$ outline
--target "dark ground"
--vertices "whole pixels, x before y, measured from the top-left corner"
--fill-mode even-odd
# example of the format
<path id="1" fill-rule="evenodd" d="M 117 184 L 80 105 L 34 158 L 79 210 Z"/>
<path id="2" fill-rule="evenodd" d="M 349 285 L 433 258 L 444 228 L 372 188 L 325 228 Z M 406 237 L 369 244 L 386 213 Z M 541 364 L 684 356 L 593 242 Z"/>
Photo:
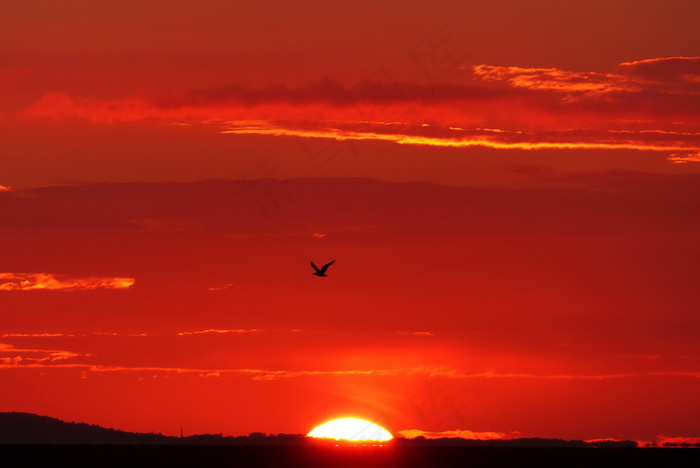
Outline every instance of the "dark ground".
<path id="1" fill-rule="evenodd" d="M 236 446 L 92 445 L 0 445 L 0 465 L 4 468 L 29 467 L 132 467 L 192 467 L 203 468 L 210 467 L 303 468 L 327 467 L 331 468 L 418 467 L 442 468 L 457 467 L 480 468 L 535 467 L 542 468 L 613 467 L 617 468 L 648 467 L 673 468 L 678 467 L 697 468 L 700 464 L 700 449 L 662 448 L 567 448 L 465 447 L 370 447 L 356 446 L 346 447 L 299 445 L 277 446 Z"/>

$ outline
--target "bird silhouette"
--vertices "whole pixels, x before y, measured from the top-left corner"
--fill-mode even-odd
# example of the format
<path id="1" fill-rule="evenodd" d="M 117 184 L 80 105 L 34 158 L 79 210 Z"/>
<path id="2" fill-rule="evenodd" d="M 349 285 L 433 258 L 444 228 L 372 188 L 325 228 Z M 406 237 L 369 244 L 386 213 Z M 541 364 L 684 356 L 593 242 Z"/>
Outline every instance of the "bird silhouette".
<path id="1" fill-rule="evenodd" d="M 314 268 L 315 272 L 311 274 L 321 277 L 326 277 L 327 275 L 325 274 L 329 266 L 333 264 L 334 262 L 335 261 L 331 261 L 323 266 L 323 267 L 319 269 L 312 261 L 310 265 Z"/>

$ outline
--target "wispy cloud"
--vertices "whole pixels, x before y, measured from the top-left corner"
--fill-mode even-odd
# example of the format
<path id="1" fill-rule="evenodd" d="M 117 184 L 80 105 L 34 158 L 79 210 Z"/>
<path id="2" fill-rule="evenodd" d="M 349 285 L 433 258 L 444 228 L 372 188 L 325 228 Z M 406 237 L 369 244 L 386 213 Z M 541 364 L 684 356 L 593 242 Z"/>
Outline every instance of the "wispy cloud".
<path id="1" fill-rule="evenodd" d="M 142 93 L 122 100 L 100 100 L 72 97 L 63 92 L 45 95 L 24 113 L 29 118 L 47 117 L 57 119 L 77 117 L 98 122 L 111 122 L 156 119 L 173 123 L 196 123 L 219 126 L 224 133 L 289 136 L 343 140 L 370 140 L 389 141 L 401 144 L 458 147 L 482 146 L 500 149 L 624 149 L 693 154 L 700 150 L 700 57 L 670 57 L 623 63 L 609 72 L 571 71 L 556 69 L 479 65 L 464 69 L 466 79 L 462 85 L 435 84 L 431 86 L 408 83 L 368 83 L 352 88 L 327 80 L 296 87 L 280 84 L 258 87 L 240 85 L 176 94 Z"/>
<path id="2" fill-rule="evenodd" d="M 220 369 L 150 366 L 126 366 L 79 363 L 62 364 L 54 362 L 60 359 L 65 359 L 82 356 L 90 356 L 62 351 L 55 351 L 55 356 L 47 356 L 39 359 L 35 359 L 19 356 L 15 359 L 0 355 L 0 370 L 24 368 L 33 369 L 75 370 L 87 372 L 104 373 L 126 373 L 160 375 L 169 374 L 176 374 L 206 377 L 220 377 L 224 376 L 245 377 L 258 381 L 270 381 L 284 379 L 291 379 L 307 377 L 352 376 L 397 376 L 420 375 L 425 374 L 425 368 L 377 369 L 316 370 L 275 370 L 244 368 L 228 369 Z M 0 347 L 0 354 L 4 351 L 13 353 L 28 352 L 48 352 L 43 350 L 24 350 L 18 349 L 4 350 Z"/>
<path id="3" fill-rule="evenodd" d="M 641 90 L 646 81 L 637 79 L 633 80 L 619 74 L 610 74 L 591 72 L 575 72 L 562 70 L 554 68 L 532 68 L 479 65 L 472 68 L 474 74 L 485 81 L 506 81 L 514 87 L 535 90 L 544 90 L 564 93 L 593 94 L 619 92 L 637 92 Z"/>
<path id="4" fill-rule="evenodd" d="M 203 330 L 180 332 L 176 334 L 179 336 L 195 335 L 210 334 L 233 334 L 250 333 L 254 333 L 262 331 L 261 329 L 207 329 Z"/>
<path id="5" fill-rule="evenodd" d="M 695 153 L 682 154 L 673 154 L 666 159 L 677 164 L 683 164 L 691 162 L 700 162 L 700 151 Z"/>
<path id="6" fill-rule="evenodd" d="M 501 66 L 479 65 L 464 70 L 486 81 L 504 81 L 517 88 L 552 91 L 576 96 L 614 93 L 635 94 L 639 97 L 651 97 L 638 94 L 644 92 L 655 91 L 665 94 L 682 94 L 695 97 L 700 91 L 700 57 L 668 57 L 621 63 L 609 73 L 593 72 L 579 72 L 563 70 L 555 68 L 532 68 Z"/>
<path id="7" fill-rule="evenodd" d="M 505 433 L 501 432 L 481 432 L 466 430 L 452 430 L 436 432 L 434 431 L 426 431 L 418 429 L 397 430 L 397 434 L 402 437 L 412 439 L 418 437 L 423 437 L 427 439 L 454 438 L 458 438 L 480 440 L 508 439 L 509 438 L 517 437 L 520 433 L 516 432 Z"/>
<path id="8" fill-rule="evenodd" d="M 668 152 L 677 151 L 700 150 L 700 134 L 687 134 L 671 133 L 658 130 L 653 132 L 629 130 L 622 138 L 619 132 L 612 130 L 603 130 L 559 129 L 548 131 L 511 131 L 494 129 L 447 127 L 425 124 L 418 125 L 398 124 L 355 124 L 306 121 L 293 127 L 284 122 L 274 121 L 237 122 L 221 122 L 222 132 L 232 134 L 250 134 L 330 139 L 341 141 L 350 140 L 365 140 L 386 141 L 407 145 L 415 145 L 462 148 L 473 147 L 485 147 L 499 149 L 521 149 L 526 150 L 549 149 L 620 149 Z M 678 135 L 675 139 L 668 136 Z"/>
<path id="9" fill-rule="evenodd" d="M 77 370 L 85 372 L 106 373 L 126 373 L 158 375 L 176 374 L 203 377 L 245 377 L 258 381 L 270 381 L 288 379 L 342 376 L 373 377 L 401 377 L 420 376 L 456 379 L 519 379 L 598 380 L 641 378 L 654 377 L 673 377 L 700 378 L 700 372 L 693 371 L 649 372 L 613 374 L 540 374 L 485 372 L 469 373 L 450 367 L 419 366 L 409 367 L 367 369 L 344 369 L 310 370 L 235 368 L 203 368 L 160 366 L 138 366 L 104 365 L 81 362 L 64 363 L 59 361 L 70 359 L 82 358 L 93 355 L 63 350 L 32 349 L 17 348 L 9 344 L 0 344 L 0 370 L 21 368 L 65 370 Z"/>
<path id="10" fill-rule="evenodd" d="M 89 354 L 77 353 L 72 351 L 35 348 L 18 348 L 13 345 L 5 343 L 0 343 L 0 369 L 6 368 L 29 367 L 33 367 L 37 366 L 44 367 L 53 367 L 57 363 L 75 358 L 91 356 Z"/>
<path id="11" fill-rule="evenodd" d="M 75 334 L 55 333 L 3 333 L 5 334 L 0 334 L 0 338 L 46 338 L 69 337 L 73 337 L 80 336 Z"/>
<path id="12" fill-rule="evenodd" d="M 673 371 L 651 372 L 622 373 L 608 374 L 545 374 L 523 373 L 515 373 L 488 371 L 472 373 L 464 373 L 456 371 L 448 372 L 445 376 L 454 378 L 477 379 L 483 378 L 492 379 L 496 378 L 501 379 L 545 379 L 568 380 L 597 380 L 624 379 L 644 377 L 679 377 L 700 378 L 700 372 L 694 371 Z"/>
<path id="13" fill-rule="evenodd" d="M 20 333 L 22 332 L 0 334 L 0 338 L 67 338 L 97 336 L 124 337 L 174 337 L 211 334 L 216 335 L 258 333 L 297 333 L 305 331 L 301 329 L 276 329 L 250 328 L 248 329 L 209 329 L 186 331 L 171 333 L 137 333 L 115 332 L 104 332 L 106 331 L 83 333 Z"/>
<path id="14" fill-rule="evenodd" d="M 700 57 L 667 57 L 663 58 L 655 58 L 622 63 L 619 67 L 624 74 L 633 78 L 638 77 L 644 79 L 653 84 L 658 85 L 663 85 L 667 87 L 676 83 L 693 86 L 700 86 Z M 691 91 L 698 91 L 697 87 L 693 87 Z"/>
<path id="15" fill-rule="evenodd" d="M 61 276 L 48 273 L 0 273 L 0 290 L 11 291 L 46 290 L 79 291 L 101 289 L 126 289 L 132 286 L 135 282 L 135 278 L 117 277 L 98 277 L 76 278 Z"/>
<path id="16" fill-rule="evenodd" d="M 216 286 L 208 287 L 207 290 L 212 291 L 223 291 L 234 287 L 236 286 L 232 283 L 227 283 L 226 285 L 222 286 Z"/>
<path id="17" fill-rule="evenodd" d="M 663 435 L 658 435 L 656 439 L 657 445 L 681 445 L 686 444 L 695 445 L 700 444 L 700 437 L 667 436 Z"/>
<path id="18" fill-rule="evenodd" d="M 436 334 L 432 332 L 426 331 L 415 331 L 413 332 L 401 331 L 398 333 L 402 335 L 423 336 L 432 337 L 436 336 Z"/>

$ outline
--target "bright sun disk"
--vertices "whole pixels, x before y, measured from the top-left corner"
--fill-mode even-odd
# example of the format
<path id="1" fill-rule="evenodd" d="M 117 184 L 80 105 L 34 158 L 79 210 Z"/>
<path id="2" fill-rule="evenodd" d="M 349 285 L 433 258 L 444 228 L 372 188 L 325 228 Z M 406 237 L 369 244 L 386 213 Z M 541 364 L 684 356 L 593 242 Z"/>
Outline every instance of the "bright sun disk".
<path id="1" fill-rule="evenodd" d="M 306 435 L 310 437 L 321 438 L 327 438 L 339 440 L 360 441 L 387 441 L 393 439 L 393 436 L 385 429 L 375 424 L 365 420 L 354 418 L 342 418 L 327 422 L 315 428 Z"/>

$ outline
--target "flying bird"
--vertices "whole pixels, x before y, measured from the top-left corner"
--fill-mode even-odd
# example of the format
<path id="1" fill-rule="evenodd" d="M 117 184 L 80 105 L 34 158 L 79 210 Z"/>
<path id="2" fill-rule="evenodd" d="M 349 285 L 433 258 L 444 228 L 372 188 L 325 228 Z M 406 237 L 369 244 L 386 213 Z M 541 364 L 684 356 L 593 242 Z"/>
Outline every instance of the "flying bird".
<path id="1" fill-rule="evenodd" d="M 326 277 L 327 275 L 325 274 L 329 266 L 333 264 L 334 262 L 335 261 L 331 261 L 323 266 L 323 267 L 319 269 L 312 261 L 310 265 L 314 268 L 315 272 L 311 274 L 321 277 Z"/>

